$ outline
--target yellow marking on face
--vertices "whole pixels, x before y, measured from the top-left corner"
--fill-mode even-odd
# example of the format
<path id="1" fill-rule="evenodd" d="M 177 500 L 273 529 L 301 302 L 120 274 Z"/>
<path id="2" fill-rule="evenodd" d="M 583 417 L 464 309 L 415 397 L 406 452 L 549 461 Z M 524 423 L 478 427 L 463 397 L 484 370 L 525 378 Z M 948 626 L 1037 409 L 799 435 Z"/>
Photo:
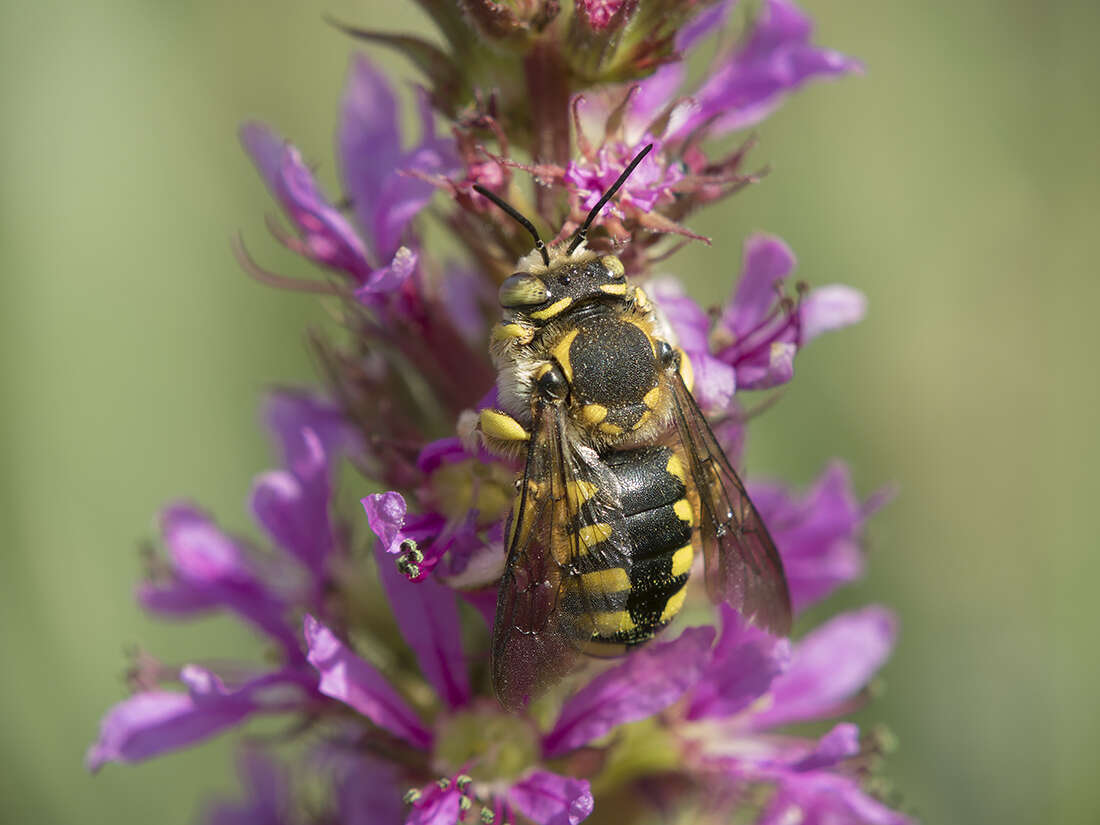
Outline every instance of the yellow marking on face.
<path id="1" fill-rule="evenodd" d="M 578 509 L 582 504 L 592 498 L 598 490 L 598 486 L 593 482 L 583 481 L 571 481 L 567 483 L 567 499 L 574 510 Z"/>
<path id="2" fill-rule="evenodd" d="M 645 394 L 643 398 L 643 403 L 651 409 L 656 408 L 661 396 L 660 386 L 658 385 Z"/>
<path id="3" fill-rule="evenodd" d="M 494 341 L 519 341 L 523 343 L 529 342 L 533 336 L 533 330 L 529 327 L 516 323 L 509 323 L 495 325 L 492 332 L 492 337 Z"/>
<path id="4" fill-rule="evenodd" d="M 686 522 L 690 527 L 694 522 L 694 514 L 690 503 L 685 499 L 679 499 L 673 506 L 674 512 L 680 520 Z"/>
<path id="5" fill-rule="evenodd" d="M 693 391 L 694 385 L 694 374 L 692 365 L 689 357 L 682 349 L 676 348 L 681 356 L 679 371 L 685 385 L 689 391 Z"/>
<path id="6" fill-rule="evenodd" d="M 609 272 L 612 276 L 617 278 L 625 276 L 625 268 L 620 259 L 614 255 L 606 255 L 600 258 L 600 262 Z"/>
<path id="7" fill-rule="evenodd" d="M 518 421 L 505 413 L 490 409 L 485 409 L 480 412 L 480 428 L 483 433 L 493 438 L 510 441 L 520 441 L 529 439 L 529 434 Z"/>
<path id="8" fill-rule="evenodd" d="M 622 568 L 614 568 L 582 574 L 581 578 L 581 588 L 590 592 L 603 593 L 614 593 L 631 590 L 631 584 L 626 571 Z"/>
<path id="9" fill-rule="evenodd" d="M 648 297 L 644 291 L 639 287 L 635 287 L 634 299 L 636 304 L 640 309 L 645 310 L 649 309 L 650 303 Z"/>
<path id="10" fill-rule="evenodd" d="M 586 549 L 592 547 L 609 538 L 612 534 L 612 528 L 609 524 L 601 523 L 600 524 L 588 525 L 581 527 L 578 531 L 578 538 L 581 545 Z"/>
<path id="11" fill-rule="evenodd" d="M 599 286 L 601 291 L 607 294 L 622 296 L 626 295 L 627 287 L 626 283 L 619 283 L 617 284 L 607 284 Z"/>
<path id="12" fill-rule="evenodd" d="M 623 434 L 623 429 L 619 425 L 605 421 L 599 425 L 598 429 L 605 434 L 613 436 Z"/>
<path id="13" fill-rule="evenodd" d="M 530 313 L 530 317 L 539 320 L 545 320 L 553 317 L 560 313 L 570 306 L 573 301 L 573 297 L 566 297 L 559 300 L 542 310 Z"/>
<path id="14" fill-rule="evenodd" d="M 638 430 L 647 422 L 651 415 L 651 410 L 644 410 L 632 426 L 632 430 Z"/>
<path id="15" fill-rule="evenodd" d="M 694 559 L 694 550 L 692 545 L 688 544 L 681 548 L 675 552 L 672 559 L 671 576 L 675 577 L 689 573 Z"/>
<path id="16" fill-rule="evenodd" d="M 636 626 L 628 611 L 624 610 L 609 612 L 597 612 L 592 615 L 595 634 L 602 636 L 611 636 L 617 633 L 635 630 Z"/>
<path id="17" fill-rule="evenodd" d="M 659 621 L 662 623 L 666 623 L 672 620 L 681 610 L 685 601 L 687 593 L 686 586 L 668 599 Z"/>
<path id="18" fill-rule="evenodd" d="M 573 372 L 570 360 L 570 349 L 573 342 L 579 333 L 579 329 L 573 329 L 563 336 L 559 342 L 555 345 L 551 351 L 551 355 L 555 358 L 561 367 L 567 381 L 572 382 L 573 378 Z"/>
<path id="19" fill-rule="evenodd" d="M 666 472 L 680 480 L 681 482 L 686 484 L 686 477 L 682 463 L 677 455 L 673 452 L 670 456 L 666 466 Z"/>
<path id="20" fill-rule="evenodd" d="M 536 371 L 535 376 L 534 376 L 536 380 L 540 379 L 546 374 L 552 370 L 554 364 L 548 363 L 543 363 Z"/>
<path id="21" fill-rule="evenodd" d="M 581 410 L 581 416 L 586 422 L 592 425 L 598 424 L 604 420 L 608 414 L 608 410 L 605 406 L 598 404 L 587 404 Z"/>

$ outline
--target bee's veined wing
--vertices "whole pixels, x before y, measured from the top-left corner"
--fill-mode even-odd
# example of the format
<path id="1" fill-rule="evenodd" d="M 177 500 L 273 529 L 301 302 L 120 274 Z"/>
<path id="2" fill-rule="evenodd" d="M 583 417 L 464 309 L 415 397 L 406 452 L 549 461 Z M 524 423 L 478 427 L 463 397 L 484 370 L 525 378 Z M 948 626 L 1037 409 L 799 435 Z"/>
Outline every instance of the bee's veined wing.
<path id="1" fill-rule="evenodd" d="M 566 423 L 561 406 L 543 403 L 537 409 L 521 486 L 510 522 L 505 571 L 499 587 L 491 650 L 491 670 L 494 690 L 500 703 L 511 711 L 520 708 L 574 668 L 581 645 L 593 636 L 595 614 L 616 609 L 603 588 L 590 585 L 585 571 L 618 568 L 630 571 L 630 547 L 623 521 L 617 481 L 590 448 L 571 444 L 566 436 Z M 566 592 L 571 604 L 563 610 Z"/>
<path id="2" fill-rule="evenodd" d="M 790 596 L 781 560 L 769 532 L 681 376 L 677 372 L 668 375 L 676 426 L 700 500 L 700 533 L 704 556 L 705 581 L 709 597 L 714 602 L 727 601 L 754 624 L 776 635 L 788 635 L 792 620 Z"/>

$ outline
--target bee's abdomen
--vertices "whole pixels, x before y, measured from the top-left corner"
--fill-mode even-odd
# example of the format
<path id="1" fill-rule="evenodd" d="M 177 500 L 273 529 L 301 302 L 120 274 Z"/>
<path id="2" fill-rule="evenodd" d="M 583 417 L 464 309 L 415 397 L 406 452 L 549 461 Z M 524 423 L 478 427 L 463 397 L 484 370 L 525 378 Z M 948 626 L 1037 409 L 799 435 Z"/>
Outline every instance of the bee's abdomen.
<path id="1" fill-rule="evenodd" d="M 611 567 L 600 552 L 600 543 L 591 547 L 581 568 L 585 582 L 584 591 L 590 594 L 583 605 L 577 597 L 567 599 L 565 609 L 587 610 L 595 624 L 586 646 L 587 652 L 594 655 L 616 655 L 630 646 L 648 641 L 680 611 L 686 593 L 685 586 L 692 560 L 693 510 L 686 496 L 685 476 L 679 459 L 669 447 L 647 447 L 604 454 L 601 458 L 618 480 L 625 519 L 622 528 L 627 532 L 632 551 L 629 569 Z"/>

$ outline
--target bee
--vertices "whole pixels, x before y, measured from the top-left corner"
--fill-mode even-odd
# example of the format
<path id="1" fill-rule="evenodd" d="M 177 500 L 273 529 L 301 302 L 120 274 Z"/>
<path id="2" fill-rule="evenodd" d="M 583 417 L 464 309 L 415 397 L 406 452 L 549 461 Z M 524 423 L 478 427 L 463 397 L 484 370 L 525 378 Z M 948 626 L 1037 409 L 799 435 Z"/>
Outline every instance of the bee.
<path id="1" fill-rule="evenodd" d="M 492 332 L 490 349 L 498 374 L 498 409 L 481 410 L 477 427 L 486 446 L 499 454 L 526 458 L 506 536 L 506 563 L 499 590 L 491 648 L 491 673 L 495 694 L 505 709 L 519 709 L 573 669 L 580 656 L 614 657 L 650 640 L 680 612 L 697 547 L 701 545 L 706 589 L 712 602 L 726 601 L 763 629 L 786 636 L 791 624 L 790 598 L 782 564 L 769 533 L 692 395 L 692 367 L 686 354 L 677 347 L 642 288 L 629 283 L 620 258 L 586 249 L 587 232 L 596 216 L 650 150 L 649 145 L 636 156 L 571 237 L 548 248 L 528 219 L 487 189 L 474 187 L 532 234 L 536 245 L 498 289 L 503 318 Z"/>

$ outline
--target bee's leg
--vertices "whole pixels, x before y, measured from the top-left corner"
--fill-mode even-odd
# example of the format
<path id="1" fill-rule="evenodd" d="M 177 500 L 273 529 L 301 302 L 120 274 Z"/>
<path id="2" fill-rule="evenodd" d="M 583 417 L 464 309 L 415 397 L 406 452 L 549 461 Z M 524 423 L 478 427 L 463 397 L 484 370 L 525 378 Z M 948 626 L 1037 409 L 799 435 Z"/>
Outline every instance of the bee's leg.
<path id="1" fill-rule="evenodd" d="M 496 409 L 485 409 L 480 412 L 477 428 L 487 448 L 494 453 L 503 454 L 514 454 L 518 445 L 530 440 L 530 433 L 515 419 L 506 413 Z"/>

